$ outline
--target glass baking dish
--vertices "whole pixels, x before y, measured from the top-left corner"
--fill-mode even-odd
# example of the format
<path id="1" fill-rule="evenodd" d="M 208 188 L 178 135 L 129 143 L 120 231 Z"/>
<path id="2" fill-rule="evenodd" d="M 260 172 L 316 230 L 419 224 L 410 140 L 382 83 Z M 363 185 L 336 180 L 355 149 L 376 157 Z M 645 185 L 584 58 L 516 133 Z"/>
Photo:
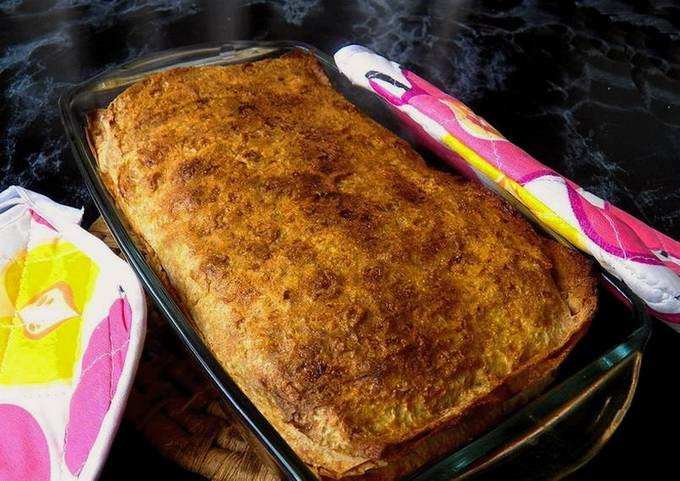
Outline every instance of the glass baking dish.
<path id="1" fill-rule="evenodd" d="M 651 330 L 651 321 L 640 301 L 614 279 L 603 274 L 599 308 L 590 330 L 559 370 L 556 380 L 544 394 L 508 416 L 504 421 L 458 450 L 408 476 L 408 480 L 491 479 L 559 479 L 587 462 L 607 441 L 621 421 L 630 404 L 637 382 L 643 351 Z M 337 70 L 331 57 L 306 44 L 294 42 L 266 42 L 245 41 L 202 45 L 160 52 L 126 64 L 97 76 L 73 88 L 60 99 L 61 116 L 78 166 L 95 203 L 132 266 L 159 307 L 182 341 L 220 393 L 224 404 L 240 422 L 246 434 L 259 445 L 263 455 L 284 477 L 294 480 L 312 480 L 317 479 L 237 386 L 209 351 L 198 333 L 146 261 L 102 182 L 85 134 L 85 114 L 94 109 L 106 107 L 113 98 L 130 85 L 153 73 L 178 66 L 205 65 L 224 65 L 252 61 L 281 55 L 292 50 L 302 50 L 317 56 L 335 88 L 367 114 L 397 134 L 411 141 L 409 134 L 393 117 L 388 107 L 373 95 L 350 84 Z M 438 163 L 431 155 L 423 153 L 431 162 Z"/>

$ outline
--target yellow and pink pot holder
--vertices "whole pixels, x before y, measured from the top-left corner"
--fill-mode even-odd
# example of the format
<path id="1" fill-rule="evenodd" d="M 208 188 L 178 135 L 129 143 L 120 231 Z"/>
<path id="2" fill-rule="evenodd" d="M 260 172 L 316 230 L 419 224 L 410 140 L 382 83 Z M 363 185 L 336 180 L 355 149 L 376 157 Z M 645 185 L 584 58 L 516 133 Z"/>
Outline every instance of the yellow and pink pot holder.
<path id="1" fill-rule="evenodd" d="M 129 266 L 97 239 L 80 227 L 81 211 L 58 204 L 43 196 L 18 187 L 11 187 L 0 194 L 0 481 L 85 481 L 95 479 L 104 461 L 120 421 L 141 352 L 145 332 L 146 310 L 142 287 Z"/>

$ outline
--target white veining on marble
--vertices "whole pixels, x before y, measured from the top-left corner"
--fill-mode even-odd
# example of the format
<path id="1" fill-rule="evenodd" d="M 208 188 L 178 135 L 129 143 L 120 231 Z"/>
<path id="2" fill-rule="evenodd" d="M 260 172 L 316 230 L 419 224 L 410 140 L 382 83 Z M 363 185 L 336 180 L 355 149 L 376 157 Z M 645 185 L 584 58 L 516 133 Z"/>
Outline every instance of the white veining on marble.
<path id="1" fill-rule="evenodd" d="M 301 26 L 309 13 L 316 9 L 320 5 L 320 0 L 242 0 L 241 5 L 246 7 L 259 4 L 271 4 L 280 12 L 287 23 L 297 26 Z"/>
<path id="2" fill-rule="evenodd" d="M 54 100 L 54 93 L 55 81 L 51 77 L 43 75 L 45 70 L 44 64 L 38 59 L 40 50 L 53 45 L 68 45 L 70 41 L 67 34 L 63 31 L 58 31 L 47 34 L 27 43 L 8 48 L 0 58 L 0 73 L 8 72 L 11 76 L 5 91 L 6 108 L 11 112 L 11 121 L 0 142 L 0 155 L 3 159 L 3 169 L 7 172 L 14 161 L 17 139 L 26 129 L 30 127 L 39 119 L 49 121 L 57 121 L 56 109 L 51 108 L 50 102 Z M 59 166 L 40 161 L 33 164 L 30 159 L 26 159 L 29 165 L 29 171 L 36 177 L 41 175 L 46 170 L 57 171 Z"/>

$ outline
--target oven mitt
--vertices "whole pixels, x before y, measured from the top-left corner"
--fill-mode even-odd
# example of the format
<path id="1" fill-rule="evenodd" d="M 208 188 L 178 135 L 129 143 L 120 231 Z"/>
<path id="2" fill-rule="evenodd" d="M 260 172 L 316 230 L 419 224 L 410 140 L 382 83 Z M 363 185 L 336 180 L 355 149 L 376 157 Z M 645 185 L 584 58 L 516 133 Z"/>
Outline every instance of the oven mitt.
<path id="1" fill-rule="evenodd" d="M 496 130 L 462 103 L 411 72 L 361 46 L 351 45 L 339 50 L 335 55 L 335 61 L 340 71 L 352 82 L 378 95 L 394 109 L 402 121 L 418 136 L 421 141 L 466 176 L 477 180 L 501 195 L 553 234 L 594 257 L 603 268 L 621 280 L 646 303 L 651 312 L 680 332 L 680 244 L 553 171 L 507 140 Z"/>
<path id="2" fill-rule="evenodd" d="M 46 481 L 95 480 L 104 461 L 120 421 L 141 353 L 145 331 L 145 301 L 141 285 L 128 265 L 113 253 L 100 241 L 79 227 L 82 211 L 58 204 L 43 196 L 18 187 L 11 187 L 0 194 L 0 481 Z"/>

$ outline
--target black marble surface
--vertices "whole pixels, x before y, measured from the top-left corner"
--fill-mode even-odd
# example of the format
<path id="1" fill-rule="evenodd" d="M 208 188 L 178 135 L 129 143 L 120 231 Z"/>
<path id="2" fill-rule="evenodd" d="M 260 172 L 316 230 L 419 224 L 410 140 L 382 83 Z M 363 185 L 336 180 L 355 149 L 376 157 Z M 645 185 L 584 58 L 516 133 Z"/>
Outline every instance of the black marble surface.
<path id="1" fill-rule="evenodd" d="M 239 39 L 293 39 L 307 42 L 329 53 L 349 42 L 364 44 L 402 63 L 460 98 L 516 143 L 553 168 L 673 237 L 680 238 L 680 3 L 672 2 L 586 0 L 577 2 L 500 1 L 314 0 L 251 0 L 207 3 L 163 0 L 110 1 L 95 4 L 82 0 L 0 0 L 0 189 L 15 183 L 42 192 L 68 204 L 86 207 L 87 221 L 97 215 L 72 161 L 58 116 L 57 99 L 68 87 L 114 65 L 157 50 L 207 41 Z M 680 431 L 679 396 L 674 391 L 680 348 L 680 336 L 659 324 L 647 351 L 638 392 L 629 413 L 613 439 L 591 463 L 568 479 L 575 481 L 601 477 L 678 479 L 680 471 L 674 458 L 675 438 Z M 130 427 L 123 425 L 101 479 L 120 479 L 134 462 L 142 462 L 157 479 L 199 479 L 177 471 L 150 451 Z"/>

